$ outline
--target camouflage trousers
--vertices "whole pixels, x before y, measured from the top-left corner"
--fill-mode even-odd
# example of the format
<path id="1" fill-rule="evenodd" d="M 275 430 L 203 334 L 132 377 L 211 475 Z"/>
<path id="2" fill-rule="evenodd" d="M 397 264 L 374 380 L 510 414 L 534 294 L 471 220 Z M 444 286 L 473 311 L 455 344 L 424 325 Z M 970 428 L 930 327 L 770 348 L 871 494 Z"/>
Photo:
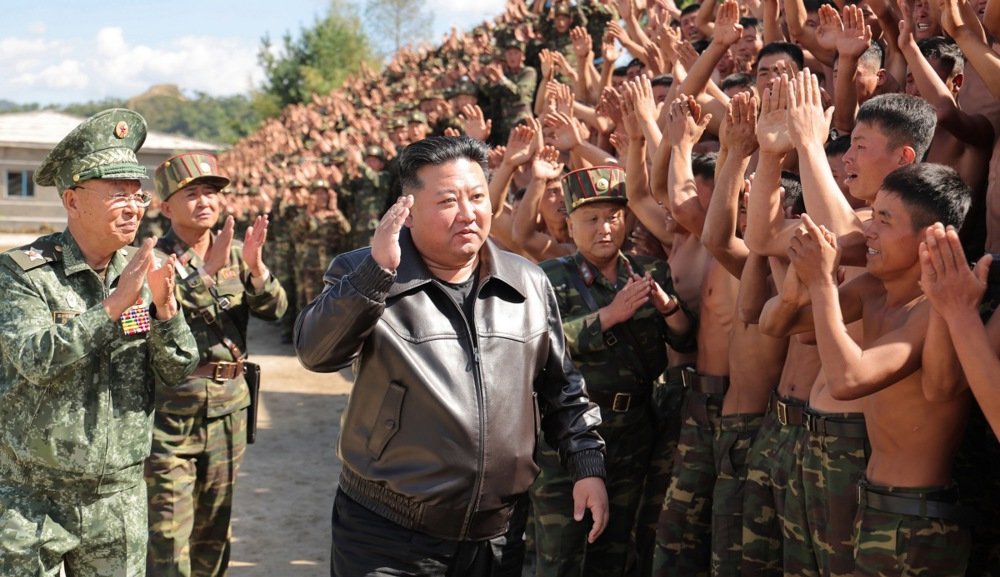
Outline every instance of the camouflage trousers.
<path id="1" fill-rule="evenodd" d="M 872 500 L 876 495 L 890 495 L 915 500 L 933 500 L 953 502 L 957 494 L 954 489 L 934 488 L 892 488 L 869 485 L 863 481 L 856 535 L 855 558 L 855 577 L 908 577 L 912 576 L 965 577 L 970 545 L 969 531 L 954 521 L 889 512 L 875 509 Z"/>
<path id="2" fill-rule="evenodd" d="M 751 447 L 763 420 L 763 414 L 723 415 L 718 422 L 713 448 L 717 475 L 712 496 L 711 577 L 738 577 L 741 572 L 743 515 L 748 460 Z"/>
<path id="3" fill-rule="evenodd" d="M 299 270 L 299 275 L 297 279 L 297 309 L 302 310 L 318 296 L 322 291 L 324 287 L 324 283 L 323 278 L 325 273 L 325 269 L 311 268 L 304 268 Z"/>
<path id="4" fill-rule="evenodd" d="M 146 487 L 140 482 L 129 488 L 107 495 L 67 491 L 63 492 L 38 491 L 30 488 L 11 485 L 0 479 L 0 575 L 7 577 L 59 576 L 61 564 L 68 575 L 75 577 L 139 577 L 145 575 L 146 540 Z"/>
<path id="5" fill-rule="evenodd" d="M 277 321 L 281 329 L 282 340 L 290 344 L 299 310 L 297 297 L 298 293 L 297 284 L 295 280 L 295 276 L 291 274 L 285 274 L 275 276 L 288 295 L 288 307 L 284 315 Z"/>
<path id="6" fill-rule="evenodd" d="M 573 518 L 573 480 L 560 462 L 556 452 L 540 440 L 536 458 L 541 470 L 529 492 L 534 513 L 537 572 L 538 577 L 564 577 L 577 576 L 610 577 L 624 574 L 628 560 L 633 553 L 632 534 L 651 451 L 653 426 L 648 414 L 624 426 L 602 412 L 602 418 L 606 419 L 598 429 L 606 444 L 606 484 L 609 502 L 609 522 L 601 536 L 593 543 L 587 543 L 590 521 L 577 522 Z M 648 411 L 648 406 L 632 410 Z"/>
<path id="7" fill-rule="evenodd" d="M 811 570 L 815 565 L 807 528 L 801 480 L 797 473 L 800 468 L 801 440 L 807 432 L 802 425 L 781 425 L 775 412 L 768 410 L 751 451 L 748 467 L 742 534 L 742 574 L 750 576 L 783 576 L 786 570 L 793 574 Z"/>
<path id="8" fill-rule="evenodd" d="M 670 369 L 670 377 L 667 382 L 656 385 L 654 390 L 655 430 L 652 450 L 638 513 L 635 531 L 636 558 L 630 562 L 630 573 L 648 577 L 651 573 L 654 554 L 656 546 L 656 529 L 666 492 L 670 485 L 681 425 L 681 410 L 685 393 L 680 377 L 680 366 L 678 370 Z"/>
<path id="9" fill-rule="evenodd" d="M 658 521 L 653 567 L 653 576 L 706 577 L 709 573 L 711 554 L 712 495 L 717 476 L 713 451 L 714 438 L 722 403 L 722 395 L 710 395 L 688 390 L 682 411 L 682 423 L 672 477 Z"/>
<path id="10" fill-rule="evenodd" d="M 156 413 L 151 456 L 146 463 L 146 478 L 149 495 L 149 543 L 147 561 L 148 575 L 162 577 L 214 576 L 226 574 L 230 555 L 231 513 L 235 480 L 246 446 L 246 408 L 230 414 L 214 418 Z"/>
<path id="11" fill-rule="evenodd" d="M 966 577 L 1000 577 L 1000 444 L 979 408 L 974 406 L 969 415 L 965 436 L 957 454 L 954 469 L 954 476 L 960 490 L 963 504 L 977 514 L 970 526 L 972 546 Z"/>
<path id="12" fill-rule="evenodd" d="M 865 471 L 870 450 L 867 436 L 864 432 L 864 416 L 859 413 L 826 414 L 807 409 L 808 413 L 826 426 L 837 427 L 837 424 L 850 424 L 861 432 L 861 436 L 837 436 L 810 431 L 805 437 L 801 460 L 801 473 L 807 521 L 818 573 L 804 572 L 797 574 L 786 571 L 786 575 L 833 577 L 851 577 L 854 573 L 853 545 L 854 528 L 858 504 L 858 484 Z"/>

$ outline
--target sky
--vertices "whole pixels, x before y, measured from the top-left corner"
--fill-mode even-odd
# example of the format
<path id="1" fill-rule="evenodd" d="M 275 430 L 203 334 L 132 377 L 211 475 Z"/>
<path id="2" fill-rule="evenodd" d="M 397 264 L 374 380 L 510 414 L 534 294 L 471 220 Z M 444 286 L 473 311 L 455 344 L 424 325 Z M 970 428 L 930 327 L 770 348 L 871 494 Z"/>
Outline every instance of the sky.
<path id="1" fill-rule="evenodd" d="M 328 14 L 329 0 L 174 0 L 170 2 L 146 0 L 5 0 L 3 12 L 4 34 L 0 36 L 0 99 L 23 104 L 59 105 L 134 96 L 157 84 L 177 84 L 184 93 L 202 92 L 215 96 L 245 94 L 263 81 L 263 72 L 257 62 L 257 52 L 265 34 L 279 45 L 286 31 L 297 37 L 301 28 Z M 453 25 L 464 31 L 503 12 L 506 0 L 425 0 L 425 7 L 434 19 L 431 40 L 436 44 Z M 362 9 L 365 0 L 352 0 Z"/>

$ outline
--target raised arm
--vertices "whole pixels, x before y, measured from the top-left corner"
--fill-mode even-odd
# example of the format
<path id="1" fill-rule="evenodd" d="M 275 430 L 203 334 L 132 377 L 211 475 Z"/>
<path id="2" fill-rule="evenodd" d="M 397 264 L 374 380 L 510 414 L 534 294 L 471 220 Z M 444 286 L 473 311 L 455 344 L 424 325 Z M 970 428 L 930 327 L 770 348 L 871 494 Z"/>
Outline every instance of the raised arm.
<path id="1" fill-rule="evenodd" d="M 966 144 L 983 148 L 992 147 L 994 136 L 991 124 L 981 115 L 973 116 L 962 111 L 958 106 L 954 96 L 921 52 L 914 37 L 913 6 L 911 0 L 900 0 L 900 10 L 903 16 L 899 26 L 899 48 L 906 61 L 908 70 L 911 74 L 921 97 L 934 106 L 940 126 L 946 129 L 955 137 Z"/>
<path id="2" fill-rule="evenodd" d="M 861 289 L 870 292 L 877 290 L 870 275 L 863 275 L 854 279 L 838 290 L 836 279 L 838 260 L 835 236 L 812 221 L 807 214 L 802 216 L 802 226 L 790 243 L 789 254 L 799 276 L 808 288 L 811 302 L 818 351 L 832 396 L 839 400 L 857 399 L 879 391 L 899 381 L 919 369 L 928 316 L 928 307 L 914 307 L 899 327 L 889 331 L 870 342 L 863 349 L 850 335 L 846 325 L 861 317 Z"/>
<path id="3" fill-rule="evenodd" d="M 699 238 L 704 225 L 706 212 L 698 196 L 692 165 L 693 147 L 700 139 L 712 115 L 702 115 L 700 107 L 692 97 L 678 97 L 671 105 L 668 121 L 668 134 L 671 145 L 671 154 L 668 168 L 667 185 L 670 211 L 677 223 Z"/>
<path id="4" fill-rule="evenodd" d="M 745 183 L 744 177 L 752 154 L 757 148 L 756 129 L 757 97 L 748 97 L 747 93 L 741 93 L 731 98 L 721 134 L 723 146 L 728 150 L 723 165 L 715 180 L 715 188 L 708 208 L 701 241 L 717 261 L 721 264 L 736 278 L 740 278 L 749 252 L 745 242 L 736 235 L 738 220 L 740 195 Z"/>
<path id="5" fill-rule="evenodd" d="M 945 31 L 954 39 L 961 49 L 967 60 L 976 70 L 994 97 L 1000 100 L 1000 55 L 993 51 L 987 41 L 984 31 L 974 11 L 966 0 L 942 0 L 941 23 Z M 989 4 L 987 9 L 998 3 L 997 0 L 992 0 Z"/>
<path id="6" fill-rule="evenodd" d="M 540 261 L 567 254 L 571 251 L 563 249 L 561 244 L 551 235 L 537 230 L 540 202 L 549 180 L 560 178 L 563 171 L 563 165 L 558 162 L 559 153 L 555 148 L 547 146 L 539 150 L 532 161 L 532 175 L 524 196 L 515 213 L 512 227 L 515 241 L 524 254 L 535 260 Z"/>
<path id="7" fill-rule="evenodd" d="M 757 168 L 748 199 L 747 218 L 747 229 L 743 237 L 750 250 L 765 256 L 784 257 L 787 251 L 788 243 L 797 224 L 786 222 L 782 207 L 780 188 L 781 167 L 786 155 L 794 149 L 787 127 L 788 89 L 787 82 L 776 79 L 765 89 L 757 126 L 757 135 L 760 153 L 758 157 Z"/>
<path id="8" fill-rule="evenodd" d="M 787 119 L 789 135 L 798 152 L 800 173 L 806 208 L 812 219 L 838 235 L 838 241 L 843 253 L 842 258 L 847 264 L 863 265 L 865 261 L 865 242 L 862 222 L 840 190 L 833 175 L 824 150 L 824 145 L 829 131 L 831 110 L 824 111 L 818 78 L 807 71 L 801 71 L 793 82 L 788 84 L 789 96 Z"/>

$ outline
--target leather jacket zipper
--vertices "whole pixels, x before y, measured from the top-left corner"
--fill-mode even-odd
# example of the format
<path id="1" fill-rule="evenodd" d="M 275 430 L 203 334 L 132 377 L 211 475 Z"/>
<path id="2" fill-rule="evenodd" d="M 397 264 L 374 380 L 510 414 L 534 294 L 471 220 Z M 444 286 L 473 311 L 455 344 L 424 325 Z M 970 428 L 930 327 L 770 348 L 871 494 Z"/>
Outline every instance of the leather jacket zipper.
<path id="1" fill-rule="evenodd" d="M 462 307 L 454 303 L 464 322 L 469 339 L 475 367 L 475 382 L 477 398 L 477 406 L 479 413 L 479 453 L 477 457 L 477 465 L 476 482 L 467 511 L 461 534 L 463 538 L 467 537 L 480 500 L 484 476 L 486 432 L 485 422 L 486 418 L 480 355 L 477 336 L 473 331 Z M 473 307 L 473 316 L 477 308 L 474 303 L 478 301 L 479 293 L 484 280 L 476 287 Z"/>

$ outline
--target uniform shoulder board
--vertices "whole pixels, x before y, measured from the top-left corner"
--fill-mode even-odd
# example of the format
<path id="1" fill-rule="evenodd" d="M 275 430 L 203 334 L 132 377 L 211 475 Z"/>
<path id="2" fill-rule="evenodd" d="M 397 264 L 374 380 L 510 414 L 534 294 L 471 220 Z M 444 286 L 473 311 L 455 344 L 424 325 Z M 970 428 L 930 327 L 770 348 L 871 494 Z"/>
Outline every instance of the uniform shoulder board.
<path id="1" fill-rule="evenodd" d="M 62 260 L 62 246 L 60 240 L 60 234 L 55 234 L 37 239 L 31 244 L 7 251 L 7 255 L 19 266 L 25 271 L 29 271 L 49 263 Z"/>
<path id="2" fill-rule="evenodd" d="M 126 262 L 130 262 L 131 260 L 139 250 L 139 248 L 131 245 L 127 245 L 119 249 L 119 253 L 125 258 Z"/>

